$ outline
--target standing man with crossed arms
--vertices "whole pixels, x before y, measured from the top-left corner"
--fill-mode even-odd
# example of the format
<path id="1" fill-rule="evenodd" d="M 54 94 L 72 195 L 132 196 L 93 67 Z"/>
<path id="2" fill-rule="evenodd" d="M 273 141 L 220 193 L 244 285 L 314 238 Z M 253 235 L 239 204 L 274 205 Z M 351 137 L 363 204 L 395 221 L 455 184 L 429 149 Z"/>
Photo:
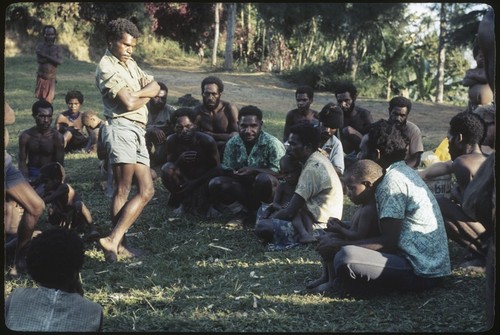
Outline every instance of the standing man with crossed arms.
<path id="1" fill-rule="evenodd" d="M 154 194 L 153 182 L 149 166 L 150 162 L 145 140 L 145 130 L 147 122 L 148 112 L 146 104 L 159 93 L 160 87 L 153 77 L 142 71 L 132 57 L 139 35 L 139 31 L 135 25 L 127 19 L 120 18 L 109 22 L 106 33 L 107 48 L 105 55 L 101 58 L 96 71 L 96 84 L 102 96 L 104 112 L 109 124 L 102 128 L 102 137 L 112 168 L 116 187 L 113 193 L 112 204 L 112 220 L 114 227 L 110 235 L 99 240 L 100 245 L 104 252 L 106 261 L 111 262 L 117 261 L 118 255 L 127 256 L 134 256 L 124 245 L 122 240 L 126 232 L 135 221 Z M 138 191 L 132 198 L 128 199 L 133 177 L 137 179 Z"/>

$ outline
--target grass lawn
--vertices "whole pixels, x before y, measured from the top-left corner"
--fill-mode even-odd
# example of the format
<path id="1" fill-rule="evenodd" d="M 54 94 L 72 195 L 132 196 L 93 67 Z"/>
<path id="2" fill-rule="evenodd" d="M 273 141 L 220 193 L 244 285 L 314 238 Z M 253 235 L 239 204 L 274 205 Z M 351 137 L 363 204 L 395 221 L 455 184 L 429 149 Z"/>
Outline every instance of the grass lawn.
<path id="1" fill-rule="evenodd" d="M 148 331 L 240 332 L 474 332 L 486 330 L 485 296 L 485 274 L 465 273 L 455 269 L 443 287 L 419 294 L 395 294 L 366 300 L 349 298 L 345 299 L 302 293 L 305 283 L 319 276 L 321 268 L 318 256 L 312 246 L 271 253 L 259 242 L 250 229 L 227 224 L 228 218 L 212 220 L 188 214 L 181 218 L 173 218 L 166 204 L 168 192 L 158 179 L 155 183 L 156 194 L 127 234 L 130 244 L 145 251 L 145 255 L 136 259 L 110 264 L 105 263 L 103 254 L 96 244 L 87 244 L 85 264 L 81 276 L 86 297 L 102 305 L 104 309 L 104 330 L 108 332 Z M 35 124 L 30 114 L 35 83 L 36 63 L 34 57 L 18 57 L 5 59 L 5 98 L 16 112 L 16 123 L 8 127 L 11 139 L 7 150 L 17 161 L 17 139 L 20 132 Z M 70 154 L 65 157 L 67 181 L 79 192 L 90 209 L 99 231 L 104 237 L 111 230 L 110 213 L 110 201 L 101 189 L 100 183 L 103 179 L 98 168 L 99 161 L 95 155 Z M 85 99 L 82 110 L 92 109 L 101 113 L 101 101 L 94 82 L 95 64 L 68 60 L 58 71 L 57 97 L 54 104 L 56 113 L 65 110 L 64 95 L 69 89 L 77 89 L 83 92 Z M 416 103 L 409 118 L 423 129 L 425 150 L 434 149 L 446 134 L 449 119 L 462 109 L 452 106 Z M 279 112 L 265 111 L 266 129 L 280 139 L 286 110 Z M 387 102 L 360 98 L 360 105 L 374 111 L 374 118 L 385 117 Z M 5 280 L 4 290 L 6 297 L 14 288 L 35 285 L 26 276 L 16 280 Z M 452 264 L 456 265 L 463 255 L 463 250 L 450 242 Z M 345 197 L 344 218 L 349 218 L 355 208 Z M 48 229 L 44 215 L 39 224 L 40 229 Z M 168 102 L 174 104 L 179 96 L 171 95 Z M 155 74 L 161 70 L 152 67 L 149 71 Z M 256 97 L 248 97 L 249 103 Z"/>

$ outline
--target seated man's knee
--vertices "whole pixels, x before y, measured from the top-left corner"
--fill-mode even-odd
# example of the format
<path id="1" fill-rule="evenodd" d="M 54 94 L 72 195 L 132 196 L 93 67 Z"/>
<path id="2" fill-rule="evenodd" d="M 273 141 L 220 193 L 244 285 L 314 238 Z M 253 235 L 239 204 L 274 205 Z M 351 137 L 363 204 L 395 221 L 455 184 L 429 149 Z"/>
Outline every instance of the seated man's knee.
<path id="1" fill-rule="evenodd" d="M 208 186 L 209 188 L 209 192 L 212 194 L 218 194 L 224 183 L 222 178 L 218 177 L 213 177 L 209 182 Z"/>
<path id="2" fill-rule="evenodd" d="M 268 203 L 272 202 L 273 195 L 274 191 L 278 185 L 279 182 L 276 177 L 266 173 L 259 173 L 254 180 L 253 189 L 254 194 L 258 196 L 259 200 Z"/>
<path id="3" fill-rule="evenodd" d="M 44 202 L 41 198 L 39 198 L 35 200 L 35 202 L 32 208 L 26 208 L 23 210 L 27 211 L 36 217 L 40 217 L 43 213 L 46 207 L 45 203 Z"/>
<path id="4" fill-rule="evenodd" d="M 151 185 L 151 186 L 145 189 L 142 193 L 143 198 L 148 202 L 152 199 L 155 193 L 155 190 L 153 185 Z"/>
<path id="5" fill-rule="evenodd" d="M 175 172 L 175 166 L 173 163 L 169 162 L 166 162 L 161 168 L 161 179 L 164 186 L 166 186 L 167 185 L 169 180 L 174 176 Z"/>

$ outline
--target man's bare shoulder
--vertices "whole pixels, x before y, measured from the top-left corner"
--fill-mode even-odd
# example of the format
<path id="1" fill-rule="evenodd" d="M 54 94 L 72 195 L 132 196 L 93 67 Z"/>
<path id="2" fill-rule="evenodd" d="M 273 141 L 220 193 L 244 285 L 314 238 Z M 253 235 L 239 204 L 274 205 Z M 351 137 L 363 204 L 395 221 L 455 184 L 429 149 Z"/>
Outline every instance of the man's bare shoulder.
<path id="1" fill-rule="evenodd" d="M 215 139 L 211 136 L 205 133 L 198 131 L 195 134 L 196 141 L 201 144 L 205 146 L 208 145 L 216 145 L 216 143 Z"/>
<path id="2" fill-rule="evenodd" d="M 475 174 L 479 168 L 484 162 L 488 157 L 481 153 L 472 153 L 468 154 L 462 155 L 456 158 L 453 162 L 453 170 L 456 174 L 462 172 L 466 170 L 471 172 L 471 174 Z"/>

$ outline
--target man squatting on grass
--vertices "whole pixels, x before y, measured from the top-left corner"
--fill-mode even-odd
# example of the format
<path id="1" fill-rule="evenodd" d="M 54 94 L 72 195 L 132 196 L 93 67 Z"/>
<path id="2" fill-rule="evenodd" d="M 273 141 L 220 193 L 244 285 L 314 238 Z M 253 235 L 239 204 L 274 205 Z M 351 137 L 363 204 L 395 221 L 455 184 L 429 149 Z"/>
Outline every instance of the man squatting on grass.
<path id="1" fill-rule="evenodd" d="M 154 195 L 154 190 L 152 178 L 149 166 L 150 161 L 145 140 L 145 130 L 147 122 L 148 111 L 146 105 L 150 99 L 158 94 L 160 88 L 154 78 L 142 71 L 131 56 L 136 46 L 139 35 L 139 31 L 133 23 L 125 19 L 120 18 L 110 22 L 106 32 L 107 50 L 97 66 L 96 75 L 96 84 L 102 96 L 105 115 L 109 124 L 103 127 L 102 136 L 112 168 L 115 184 L 112 201 L 112 220 L 114 227 L 110 235 L 98 240 L 108 262 L 116 262 L 118 254 L 131 255 L 122 242 L 124 235 Z M 138 191 L 132 198 L 128 199 L 133 177 L 137 180 Z"/>

